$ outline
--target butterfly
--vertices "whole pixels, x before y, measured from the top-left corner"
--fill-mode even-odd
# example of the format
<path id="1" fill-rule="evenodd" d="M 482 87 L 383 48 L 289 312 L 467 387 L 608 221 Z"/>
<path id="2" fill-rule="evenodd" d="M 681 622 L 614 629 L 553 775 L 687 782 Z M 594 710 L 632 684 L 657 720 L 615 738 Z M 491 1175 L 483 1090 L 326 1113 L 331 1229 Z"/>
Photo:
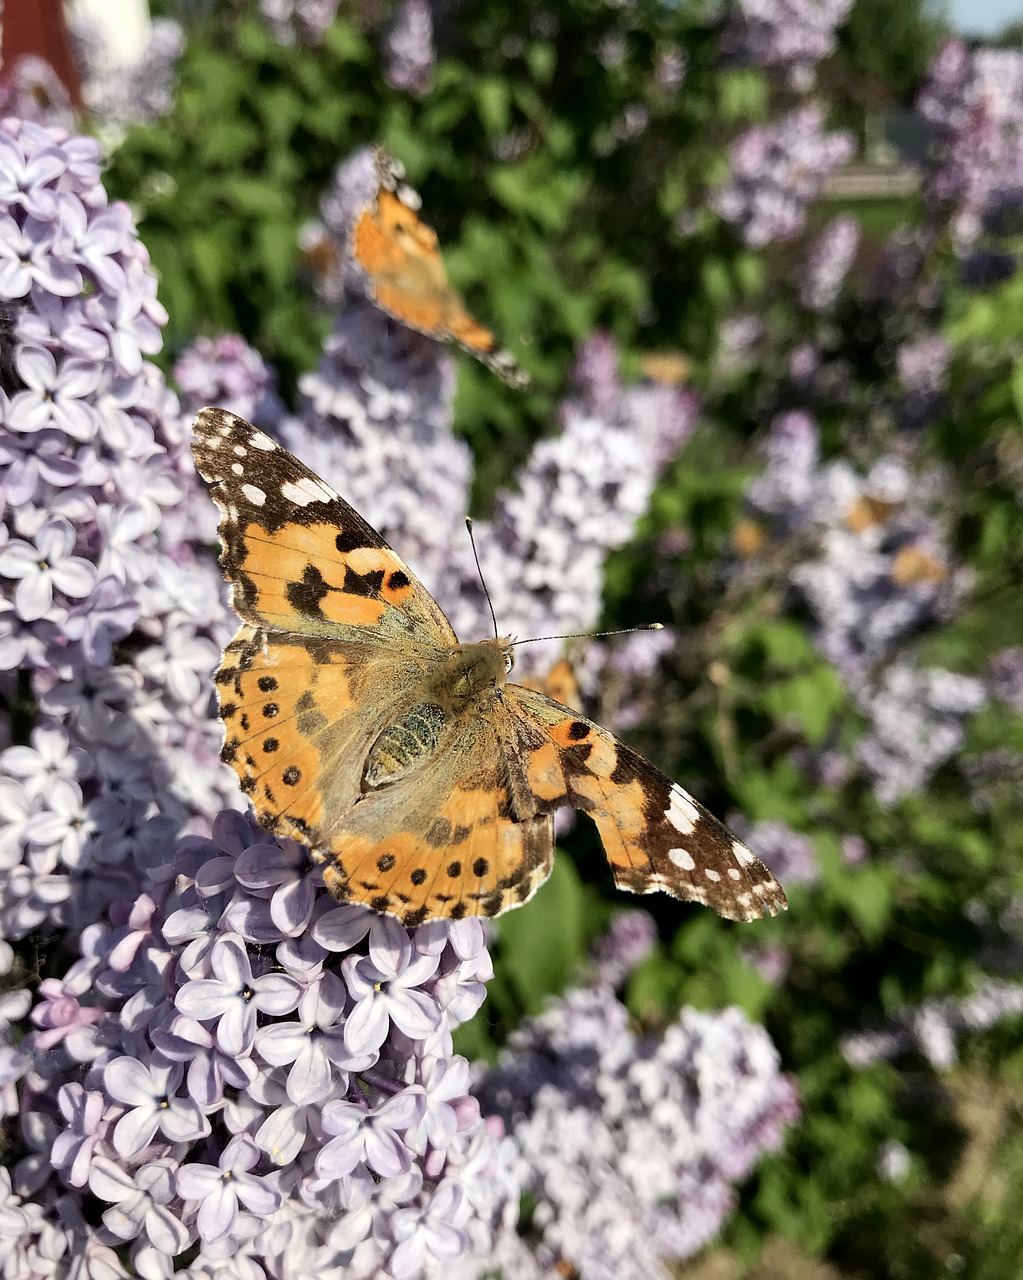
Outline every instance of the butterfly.
<path id="1" fill-rule="evenodd" d="M 513 654 L 507 637 L 460 644 L 438 604 L 394 551 L 348 504 L 296 458 L 243 419 L 223 409 L 204 408 L 197 417 L 193 447 L 196 464 L 220 509 L 221 565 L 243 624 L 227 647 L 215 679 L 226 737 L 221 757 L 233 767 L 264 828 L 307 845 L 330 891 L 343 903 L 361 903 L 413 926 L 432 918 L 495 916 L 528 900 L 551 871 L 554 849 L 553 814 L 562 805 L 581 809 L 595 822 L 619 887 L 641 894 L 658 890 L 710 906 L 729 919 L 750 920 L 786 907 L 785 894 L 766 866 L 686 792 L 604 728 L 540 692 L 507 682 Z"/>
<path id="2" fill-rule="evenodd" d="M 387 314 L 407 326 L 437 340 L 456 343 L 516 389 L 526 389 L 531 381 L 509 352 L 499 348 L 495 335 L 468 312 L 462 298 L 449 282 L 434 230 L 419 218 L 421 199 L 404 180 L 404 167 L 385 149 L 377 146 L 373 153 L 378 187 L 374 199 L 357 213 L 350 234 L 349 253 L 365 277 L 362 286 L 368 298 Z"/>

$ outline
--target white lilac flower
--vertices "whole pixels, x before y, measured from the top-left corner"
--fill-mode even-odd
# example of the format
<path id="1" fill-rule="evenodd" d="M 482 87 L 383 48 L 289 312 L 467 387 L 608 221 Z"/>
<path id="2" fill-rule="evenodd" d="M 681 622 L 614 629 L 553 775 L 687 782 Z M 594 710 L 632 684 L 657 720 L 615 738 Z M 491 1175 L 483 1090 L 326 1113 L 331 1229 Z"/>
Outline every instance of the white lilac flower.
<path id="1" fill-rule="evenodd" d="M 260 10 L 270 26 L 277 40 L 284 44 L 304 43 L 311 44 L 317 43 L 336 16 L 340 0 L 260 0 Z"/>
<path id="2" fill-rule="evenodd" d="M 813 86 L 815 65 L 834 52 L 836 32 L 848 15 L 853 0 L 739 0 L 728 8 L 722 43 L 726 54 L 744 63 L 766 67 L 779 67 L 787 70 L 791 87 L 804 90 Z"/>
<path id="3" fill-rule="evenodd" d="M 825 312 L 833 306 L 840 293 L 842 285 L 853 263 L 860 243 L 861 231 L 858 220 L 847 215 L 839 215 L 830 221 L 811 247 L 804 268 L 799 290 L 800 302 L 808 311 Z"/>
<path id="4" fill-rule="evenodd" d="M 952 214 L 952 232 L 961 244 L 971 245 L 1004 209 L 1018 205 L 1023 188 L 1023 52 L 1011 49 L 979 49 L 971 52 L 961 40 L 951 40 L 939 51 L 918 101 L 919 112 L 937 129 L 936 156 L 925 189 L 934 207 Z"/>
<path id="5" fill-rule="evenodd" d="M 436 60 L 436 52 L 433 41 L 433 24 L 431 7 L 428 0 L 401 0 L 384 40 L 384 75 L 391 87 L 420 96 L 429 89 Z"/>
<path id="6" fill-rule="evenodd" d="M 747 244 L 756 247 L 793 238 L 804 226 L 807 208 L 820 192 L 825 178 L 853 154 L 853 140 L 847 133 L 824 133 L 822 112 L 815 106 L 804 106 L 773 124 L 752 127 L 730 146 L 731 177 L 711 202 L 719 215 L 735 226 Z"/>

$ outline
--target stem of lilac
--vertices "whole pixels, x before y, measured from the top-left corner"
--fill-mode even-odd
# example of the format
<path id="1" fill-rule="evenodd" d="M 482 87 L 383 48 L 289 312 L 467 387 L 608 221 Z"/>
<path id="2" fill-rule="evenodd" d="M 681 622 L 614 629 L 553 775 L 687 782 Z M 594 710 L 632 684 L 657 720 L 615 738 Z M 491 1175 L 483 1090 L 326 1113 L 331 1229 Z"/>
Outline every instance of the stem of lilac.
<path id="1" fill-rule="evenodd" d="M 372 1068 L 367 1068 L 359 1073 L 362 1080 L 388 1095 L 395 1095 L 401 1092 L 407 1085 Z"/>

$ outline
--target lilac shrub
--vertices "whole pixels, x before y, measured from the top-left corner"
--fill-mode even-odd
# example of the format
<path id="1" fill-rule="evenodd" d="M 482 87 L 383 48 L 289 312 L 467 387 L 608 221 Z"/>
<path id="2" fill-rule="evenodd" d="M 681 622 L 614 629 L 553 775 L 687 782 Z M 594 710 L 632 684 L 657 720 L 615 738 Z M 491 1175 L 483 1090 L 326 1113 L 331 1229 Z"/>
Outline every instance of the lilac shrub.
<path id="1" fill-rule="evenodd" d="M 716 212 L 735 228 L 747 244 L 758 249 L 774 241 L 793 239 L 804 227 L 808 207 L 819 195 L 826 177 L 853 155 L 853 138 L 845 132 L 825 133 L 822 111 L 815 105 L 800 107 L 775 122 L 750 128 L 732 143 L 730 150 L 731 173 L 728 181 L 711 201 Z"/>
<path id="2" fill-rule="evenodd" d="M 751 1025 L 737 1008 L 710 1015 L 687 1008 L 659 1034 L 638 1035 L 609 983 L 572 991 L 515 1032 L 497 1067 L 484 1074 L 478 1087 L 483 1105 L 502 1116 L 521 1153 L 523 1181 L 534 1207 L 525 1237 L 507 1230 L 496 1237 L 493 1261 L 508 1276 L 539 1279 L 566 1264 L 587 1280 L 645 1280 L 668 1273 L 668 1264 L 691 1257 L 716 1235 L 734 1202 L 733 1184 L 743 1180 L 764 1152 L 779 1148 L 784 1128 L 796 1118 L 799 1109 L 794 1084 L 780 1073 L 777 1053 L 763 1029 Z M 472 1273 L 456 1267 L 457 1280 Z"/>
<path id="3" fill-rule="evenodd" d="M 852 0 L 739 0 L 728 8 L 722 42 L 725 53 L 740 62 L 759 67 L 776 67 L 785 70 L 790 88 L 807 91 L 814 85 L 816 65 L 836 50 L 836 30 L 842 25 L 851 7 Z"/>
<path id="4" fill-rule="evenodd" d="M 952 757 L 963 741 L 963 724 L 986 700 L 983 682 L 940 669 L 920 669 L 909 657 L 892 661 L 901 642 L 929 623 L 950 616 L 969 584 L 969 575 L 953 563 L 943 524 L 947 478 L 935 471 L 914 474 L 906 460 L 891 454 L 878 459 L 864 475 L 843 459 L 821 463 L 817 423 L 807 414 L 794 411 L 776 417 L 766 445 L 767 467 L 748 487 L 747 498 L 772 546 L 775 539 L 804 539 L 806 548 L 787 572 L 790 589 L 811 614 L 811 634 L 822 654 L 836 666 L 869 726 L 856 751 L 879 799 L 888 804 L 923 787 L 935 770 Z"/>
<path id="5" fill-rule="evenodd" d="M 1017 208 L 1023 193 L 1023 52 L 1010 49 L 969 49 L 963 41 L 953 39 L 946 44 L 931 67 L 930 76 L 919 97 L 918 110 L 936 129 L 935 164 L 928 180 L 927 193 L 938 216 L 950 216 L 952 232 L 961 244 L 972 244 L 1000 213 Z"/>
<path id="6" fill-rule="evenodd" d="M 180 25 L 169 18 L 159 18 L 153 21 L 146 48 L 136 61 L 124 63 L 111 51 L 107 30 L 86 14 L 71 12 L 70 31 L 82 83 L 82 97 L 87 110 L 104 129 L 122 132 L 130 125 L 154 122 L 166 115 L 173 105 L 177 63 L 184 49 L 184 34 Z"/>
<path id="7" fill-rule="evenodd" d="M 340 5 L 340 0 L 260 0 L 259 9 L 277 40 L 285 44 L 316 44 L 334 20 Z"/>
<path id="8" fill-rule="evenodd" d="M 431 6 L 428 0 L 402 0 L 395 13 L 384 40 L 384 74 L 387 81 L 393 88 L 419 96 L 425 94 L 431 85 L 436 58 L 433 40 L 433 23 Z"/>

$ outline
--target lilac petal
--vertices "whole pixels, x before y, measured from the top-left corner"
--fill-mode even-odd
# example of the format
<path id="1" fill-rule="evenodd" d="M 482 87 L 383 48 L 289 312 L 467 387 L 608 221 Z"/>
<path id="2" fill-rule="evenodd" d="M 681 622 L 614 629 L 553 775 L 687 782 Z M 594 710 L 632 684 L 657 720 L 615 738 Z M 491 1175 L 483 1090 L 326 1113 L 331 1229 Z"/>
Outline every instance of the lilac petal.
<path id="1" fill-rule="evenodd" d="M 282 1106 L 271 1112 L 254 1136 L 259 1145 L 276 1164 L 283 1167 L 291 1164 L 303 1147 L 306 1135 L 305 1129 L 296 1125 L 295 1116 L 298 1108 L 291 1106 Z"/>
<path id="2" fill-rule="evenodd" d="M 89 1187 L 99 1198 L 109 1203 L 117 1203 L 136 1194 L 137 1190 L 134 1180 L 129 1173 L 107 1158 L 99 1156 L 93 1162 L 89 1177 Z"/>
<path id="3" fill-rule="evenodd" d="M 78 557 L 69 557 L 53 567 L 51 574 L 54 584 L 67 595 L 74 598 L 81 598 L 89 595 L 96 583 L 97 572 L 94 566 L 87 561 Z"/>
<path id="4" fill-rule="evenodd" d="M 159 1127 L 160 1117 L 156 1111 L 147 1111 L 141 1108 L 135 1108 L 121 1117 L 114 1129 L 113 1144 L 119 1155 L 126 1158 L 136 1155 L 150 1145 Z"/>
<path id="5" fill-rule="evenodd" d="M 252 1211 L 264 1217 L 268 1216 L 277 1208 L 281 1197 L 270 1187 L 255 1179 L 240 1179 L 236 1186 L 236 1192 L 239 1199 Z"/>
<path id="6" fill-rule="evenodd" d="M 357 1054 L 370 1052 L 378 1050 L 386 1038 L 389 1030 L 390 1020 L 383 1000 L 373 996 L 369 996 L 358 1003 L 348 1016 L 344 1025 L 344 1041 L 350 1051 Z"/>
<path id="7" fill-rule="evenodd" d="M 154 1205 L 147 1214 L 145 1220 L 145 1229 L 150 1241 L 155 1248 L 167 1258 L 172 1258 L 183 1251 L 189 1241 L 189 1232 L 182 1222 L 164 1205 Z"/>
<path id="8" fill-rule="evenodd" d="M 377 1173 L 384 1177 L 395 1177 L 408 1171 L 412 1164 L 412 1155 L 405 1143 L 392 1131 L 374 1126 L 369 1127 L 365 1137 L 365 1156 L 367 1164 Z"/>
<path id="9" fill-rule="evenodd" d="M 134 1106 L 150 1106 L 154 1098 L 154 1082 L 153 1073 L 136 1060 L 128 1057 L 120 1057 L 108 1063 L 104 1070 L 103 1080 L 108 1093 L 119 1102 Z M 180 1078 L 180 1067 L 178 1073 L 175 1085 Z"/>
<path id="10" fill-rule="evenodd" d="M 302 985 L 294 979 L 282 974 L 269 974 L 257 980 L 254 985 L 256 992 L 255 1003 L 260 1011 L 277 1017 L 291 1012 L 297 1008 L 303 992 Z"/>
<path id="11" fill-rule="evenodd" d="M 241 939 L 236 939 L 229 936 L 222 939 L 212 952 L 212 968 L 223 984 L 233 990 L 240 990 L 250 985 L 252 981 L 251 968 L 248 955 Z"/>
<path id="12" fill-rule="evenodd" d="M 256 1011 L 251 1003 L 246 1003 L 237 998 L 229 1000 L 214 1032 L 217 1045 L 224 1054 L 230 1057 L 239 1057 L 251 1050 L 256 1030 Z"/>
<path id="13" fill-rule="evenodd" d="M 396 975 L 402 972 L 410 963 L 412 951 L 411 943 L 405 928 L 397 921 L 390 917 L 383 916 L 377 918 L 370 932 L 369 953 L 371 960 L 382 973 Z"/>
<path id="14" fill-rule="evenodd" d="M 27 622 L 35 621 L 44 617 L 52 605 L 52 587 L 50 575 L 39 574 L 34 576 L 23 578 L 19 583 L 15 592 L 15 607 L 20 617 Z"/>
<path id="15" fill-rule="evenodd" d="M 248 888 L 261 889 L 276 887 L 295 873 L 295 858 L 289 851 L 276 845 L 259 844 L 245 849 L 238 858 L 235 867 L 235 873 L 239 882 Z"/>
<path id="16" fill-rule="evenodd" d="M 329 951 L 349 951 L 367 936 L 376 916 L 370 909 L 361 906 L 345 905 L 326 912 L 312 925 L 312 935 L 317 942 Z"/>
<path id="17" fill-rule="evenodd" d="M 292 1102 L 299 1106 L 325 1098 L 331 1090 L 332 1082 L 330 1062 L 322 1046 L 313 1041 L 302 1054 L 296 1059 L 287 1079 L 287 1093 Z"/>
<path id="18" fill-rule="evenodd" d="M 210 1021 L 218 1018 L 229 1004 L 230 998 L 225 992 L 223 983 L 213 979 L 198 979 L 185 982 L 175 996 L 175 1005 L 183 1013 L 202 1021 Z"/>
<path id="19" fill-rule="evenodd" d="M 360 1138 L 347 1135 L 333 1138 L 320 1148 L 315 1160 L 315 1170 L 318 1176 L 328 1180 L 335 1181 L 351 1173 L 362 1160 L 363 1144 Z"/>
<path id="20" fill-rule="evenodd" d="M 44 348 L 26 345 L 18 351 L 15 360 L 18 371 L 25 385 L 34 390 L 50 390 L 57 381 L 57 368 L 54 356 Z"/>
<path id="21" fill-rule="evenodd" d="M 374 1113 L 375 1122 L 395 1131 L 404 1131 L 416 1124 L 422 1119 L 426 1109 L 426 1096 L 419 1086 L 412 1086 L 395 1095 L 377 1108 Z"/>
<path id="22" fill-rule="evenodd" d="M 206 1241 L 212 1243 L 230 1234 L 234 1227 L 238 1216 L 238 1209 L 235 1184 L 222 1181 L 218 1176 L 216 1185 L 200 1206 L 197 1217 L 197 1227 L 202 1238 Z"/>
<path id="23" fill-rule="evenodd" d="M 173 1106 L 160 1113 L 160 1124 L 165 1135 L 173 1142 L 181 1142 L 192 1141 L 208 1134 L 211 1130 L 210 1123 L 203 1114 L 197 1102 L 191 1099 L 175 1098 Z"/>
<path id="24" fill-rule="evenodd" d="M 308 1041 L 308 1034 L 299 1022 L 289 1022 L 262 1028 L 257 1035 L 256 1048 L 260 1056 L 271 1066 L 281 1066 L 293 1062 L 304 1050 Z"/>
<path id="25" fill-rule="evenodd" d="M 440 1026 L 441 1012 L 436 1002 L 422 991 L 407 990 L 387 1001 L 390 1018 L 400 1030 L 414 1040 L 425 1040 Z"/>
<path id="26" fill-rule="evenodd" d="M 193 1163 L 184 1165 L 177 1171 L 175 1183 L 179 1195 L 186 1200 L 203 1200 L 209 1196 L 223 1177 L 219 1169 L 209 1165 Z"/>
<path id="27" fill-rule="evenodd" d="M 307 875 L 282 886 L 271 899 L 270 910 L 272 919 L 282 933 L 294 935 L 303 930 L 311 918 L 315 903 L 315 891 L 312 879 Z"/>

